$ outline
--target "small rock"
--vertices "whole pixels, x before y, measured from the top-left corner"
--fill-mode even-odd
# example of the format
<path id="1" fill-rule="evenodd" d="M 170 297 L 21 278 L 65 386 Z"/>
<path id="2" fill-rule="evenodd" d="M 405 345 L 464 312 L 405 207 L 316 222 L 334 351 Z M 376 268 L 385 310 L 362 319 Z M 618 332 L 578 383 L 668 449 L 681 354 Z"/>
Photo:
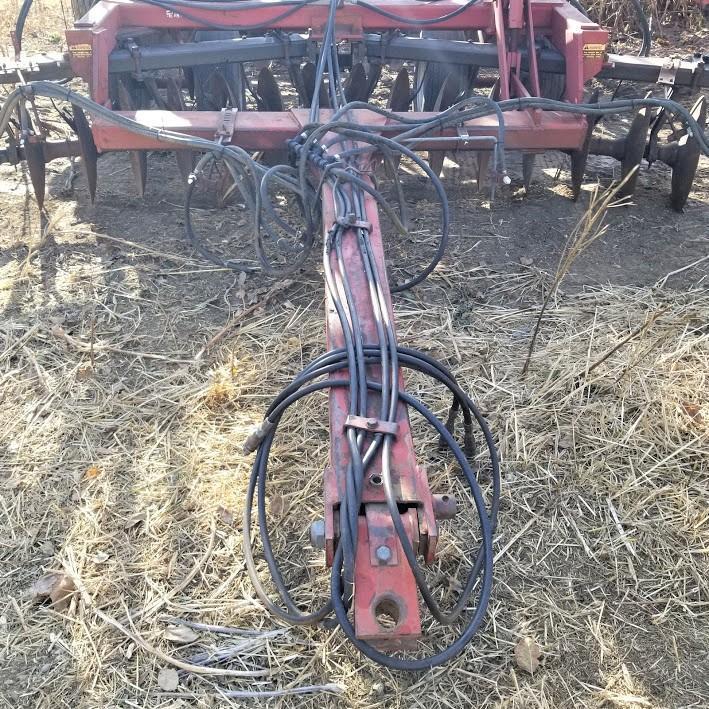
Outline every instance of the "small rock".
<path id="1" fill-rule="evenodd" d="M 533 265 L 534 261 L 534 259 L 530 257 L 525 256 L 521 256 L 519 260 L 521 265 L 525 266 L 529 266 Z"/>
<path id="2" fill-rule="evenodd" d="M 158 674 L 157 682 L 159 686 L 163 691 L 170 692 L 174 691 L 177 689 L 179 682 L 178 672 L 172 668 L 162 668 Z"/>
<path id="3" fill-rule="evenodd" d="M 199 638 L 198 634 L 188 627 L 182 626 L 176 626 L 168 626 L 164 631 L 163 636 L 165 639 L 177 644 L 188 644 L 194 642 Z"/>
<path id="4" fill-rule="evenodd" d="M 45 556 L 50 557 L 54 555 L 55 549 L 53 544 L 50 540 L 46 540 L 39 545 L 39 551 Z"/>

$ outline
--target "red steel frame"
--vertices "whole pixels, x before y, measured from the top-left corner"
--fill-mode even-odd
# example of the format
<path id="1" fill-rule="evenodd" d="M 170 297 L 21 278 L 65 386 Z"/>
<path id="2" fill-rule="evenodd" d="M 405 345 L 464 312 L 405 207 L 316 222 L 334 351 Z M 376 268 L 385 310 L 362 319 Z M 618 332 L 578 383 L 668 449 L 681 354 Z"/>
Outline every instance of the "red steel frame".
<path id="1" fill-rule="evenodd" d="M 369 467 L 363 495 L 364 514 L 359 517 L 358 551 L 355 563 L 354 619 L 356 635 L 362 639 L 376 642 L 381 647 L 404 646 L 421 635 L 421 630 L 416 583 L 396 535 L 381 485 L 373 482 L 381 471 L 381 454 Z M 428 563 L 433 560 L 437 539 L 437 530 L 432 497 L 425 471 L 417 465 L 406 406 L 401 404 L 397 416 L 397 431 L 391 454 L 392 480 L 399 501 L 409 508 L 402 514 L 413 548 L 422 551 Z M 344 473 L 350 460 L 350 453 L 345 435 L 349 406 L 349 392 L 337 387 L 330 394 L 330 464 L 324 475 L 326 556 L 328 564 L 332 563 L 339 526 L 338 513 Z M 342 237 L 343 259 L 361 323 L 363 345 L 378 343 L 374 315 L 355 230 L 348 229 Z M 376 202 L 366 193 L 365 206 L 367 218 L 371 225 L 370 239 L 380 278 L 385 285 L 387 280 Z M 345 346 L 342 331 L 334 306 L 327 300 L 327 349 L 336 349 Z M 376 619 L 376 608 L 383 601 L 395 606 L 398 623 L 386 631 Z M 326 186 L 323 191 L 323 224 L 332 224 L 336 220 L 331 189 Z M 376 557 L 376 548 L 385 544 L 392 552 L 390 560 L 381 564 Z M 371 394 L 369 414 L 376 418 L 379 412 L 379 397 Z M 333 270 L 338 270 L 337 256 L 332 252 L 330 259 Z M 387 298 L 390 318 L 393 322 L 390 298 Z M 403 391 L 403 376 L 399 383 Z M 334 378 L 343 377 L 339 371 Z"/>
<path id="2" fill-rule="evenodd" d="M 608 35 L 563 0 L 482 0 L 453 19 L 433 25 L 429 29 L 479 30 L 496 39 L 500 77 L 494 92 L 501 98 L 530 96 L 520 77 L 522 47 L 533 48 L 536 37 L 546 37 L 566 58 L 566 99 L 572 103 L 582 101 L 584 83 L 601 71 Z M 398 541 L 386 505 L 383 490 L 370 479 L 380 469 L 381 461 L 376 459 L 368 472 L 359 524 L 359 544 L 355 564 L 354 616 L 356 636 L 385 648 L 408 646 L 421 635 L 417 586 Z M 199 29 L 199 23 L 171 11 L 123 0 L 102 0 L 67 33 L 73 72 L 87 80 L 93 100 L 109 106 L 108 58 L 120 30 L 134 26 L 168 30 Z M 412 546 L 430 563 L 434 557 L 438 535 L 436 522 L 437 500 L 431 493 L 425 471 L 417 465 L 406 407 L 400 405 L 392 454 L 392 478 Z M 585 118 L 557 112 L 512 111 L 505 114 L 505 144 L 507 148 L 530 151 L 579 149 L 586 135 Z M 345 434 L 349 403 L 346 389 L 334 389 L 330 395 L 331 456 L 324 483 L 327 561 L 331 564 L 338 535 L 338 512 L 344 475 L 350 456 Z M 237 112 L 231 143 L 251 151 L 281 148 L 309 122 L 306 109 L 275 113 Z M 272 29 L 309 32 L 317 38 L 327 18 L 327 2 L 305 6 L 285 19 L 273 21 L 283 10 L 265 1 L 262 7 L 246 10 L 235 7 L 217 12 L 190 7 L 190 14 L 218 24 L 235 26 L 262 23 Z M 122 113 L 144 125 L 214 139 L 222 120 L 221 112 L 143 110 Z M 344 260 L 362 327 L 364 343 L 377 343 L 374 317 L 355 231 L 347 230 L 343 237 Z M 370 31 L 406 29 L 406 24 L 389 20 L 365 8 L 345 3 L 337 13 L 337 39 L 355 40 Z M 468 139 L 483 136 L 493 139 L 499 134 L 496 116 L 470 120 L 464 127 L 446 129 L 438 134 L 452 140 L 417 144 L 416 150 L 481 149 L 482 142 Z M 92 131 L 99 151 L 165 149 L 165 143 L 93 118 Z M 432 19 L 460 8 L 455 0 L 426 3 L 415 0 L 372 0 L 389 11 L 413 19 Z M 370 239 L 382 282 L 387 283 L 376 202 L 365 194 L 366 219 L 371 223 Z M 340 348 L 343 343 L 342 328 L 332 305 L 327 302 L 328 348 Z M 397 623 L 386 629 L 376 620 L 377 606 L 383 602 L 396 609 Z M 322 204 L 325 231 L 335 220 L 332 193 L 324 186 Z M 537 96 L 540 85 L 535 52 L 530 50 L 530 87 Z M 353 119 L 373 126 L 385 120 L 367 111 L 356 111 Z M 387 545 L 392 557 L 383 561 L 376 556 L 377 547 Z M 321 111 L 321 121 L 328 121 L 329 111 Z M 405 114 L 421 118 L 434 114 Z M 339 267 L 333 254 L 333 270 Z"/>
<path id="3" fill-rule="evenodd" d="M 510 91 L 508 68 L 518 68 L 518 50 L 526 18 L 530 38 L 546 36 L 566 60 L 566 100 L 579 103 L 583 95 L 583 84 L 601 71 L 608 33 L 562 0 L 482 0 L 452 19 L 427 26 L 428 29 L 479 30 L 497 39 L 500 56 L 501 96 L 505 98 L 516 93 Z M 102 104 L 108 103 L 108 55 L 116 45 L 116 37 L 120 30 L 132 27 L 145 27 L 168 30 L 201 29 L 200 23 L 175 12 L 126 0 L 103 0 L 91 9 L 67 34 L 72 70 L 88 82 L 93 100 Z M 286 18 L 276 21 L 282 9 L 265 0 L 262 7 L 243 10 L 236 6 L 224 12 L 190 8 L 190 14 L 196 18 L 226 26 L 265 24 L 268 28 L 290 31 L 310 31 L 316 38 L 327 20 L 327 3 L 319 3 L 305 6 Z M 364 7 L 344 4 L 337 14 L 337 39 L 355 40 L 367 32 L 407 28 L 406 23 L 390 20 Z M 422 3 L 415 0 L 374 0 L 381 8 L 413 20 L 436 18 L 458 9 L 461 5 L 454 0 L 441 0 L 435 3 Z M 506 33 L 513 44 L 508 52 L 506 48 Z"/>

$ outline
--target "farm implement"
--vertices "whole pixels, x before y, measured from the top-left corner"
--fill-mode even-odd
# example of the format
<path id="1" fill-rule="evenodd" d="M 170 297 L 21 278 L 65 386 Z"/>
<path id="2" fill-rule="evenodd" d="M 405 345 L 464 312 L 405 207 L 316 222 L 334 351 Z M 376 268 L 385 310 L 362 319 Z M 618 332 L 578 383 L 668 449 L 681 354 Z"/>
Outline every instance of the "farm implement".
<path id="1" fill-rule="evenodd" d="M 701 153 L 709 153 L 705 134 L 706 98 L 700 95 L 689 109 L 672 99 L 709 87 L 709 57 L 666 59 L 608 54 L 609 33 L 589 19 L 579 4 L 560 0 L 100 0 L 67 31 L 67 55 L 22 56 L 22 29 L 31 0 L 25 0 L 13 39 L 17 57 L 0 68 L 0 82 L 15 85 L 0 110 L 1 162 L 26 163 L 40 208 L 44 203 L 46 162 L 59 157 L 81 157 L 92 201 L 96 197 L 99 156 L 116 151 L 128 152 L 138 193 L 146 191 L 149 151 L 173 151 L 185 184 L 185 221 L 188 238 L 201 254 L 219 265 L 285 279 L 304 265 L 320 234 L 326 290 L 327 351 L 309 365 L 275 400 L 244 445 L 255 456 L 244 515 L 244 553 L 249 574 L 260 600 L 276 617 L 293 624 L 337 623 L 352 643 L 373 660 L 394 669 L 419 670 L 442 664 L 462 651 L 483 622 L 492 587 L 494 537 L 501 481 L 494 438 L 482 415 L 449 370 L 427 354 L 398 344 L 390 294 L 412 288 L 433 272 L 447 249 L 450 212 L 441 175 L 446 155 L 474 154 L 479 185 L 510 185 L 506 155 L 521 152 L 523 186 L 530 188 L 538 154 L 552 150 L 568 154 L 573 198 L 580 196 L 589 154 L 619 160 L 623 195 L 632 196 L 642 160 L 671 166 L 670 205 L 681 212 L 689 197 Z M 302 598 L 294 598 L 277 560 L 267 526 L 268 464 L 280 421 L 291 405 L 318 391 L 329 391 L 330 459 L 323 476 L 324 514 L 309 527 L 312 545 L 323 550 L 331 572 L 329 597 L 320 608 L 304 610 Z M 417 462 L 409 416 L 411 409 L 431 425 L 457 465 L 477 522 L 475 547 L 465 552 L 471 566 L 448 609 L 426 568 L 438 564 L 441 521 L 454 519 L 460 504 L 450 490 L 433 491 L 425 468 Z M 402 283 L 388 283 L 379 214 L 384 212 L 394 231 L 407 235 L 407 208 L 397 174 L 403 161 L 426 176 L 440 206 L 440 237 L 431 260 Z M 190 210 L 198 186 L 217 166 L 221 175 L 213 191 L 221 202 L 236 193 L 253 217 L 254 261 L 225 257 L 208 248 L 195 233 Z M 445 422 L 405 389 L 403 371 L 416 370 L 450 391 L 452 403 Z M 599 99 L 598 78 L 662 86 L 664 96 Z M 71 107 L 58 109 L 76 137 L 53 139 L 44 117 L 48 99 Z M 632 117 L 626 135 L 610 138 L 593 136 L 599 120 L 623 114 Z M 379 190 L 382 174 L 395 184 L 393 200 Z M 432 629 L 435 625 L 452 626 L 444 635 Z"/>

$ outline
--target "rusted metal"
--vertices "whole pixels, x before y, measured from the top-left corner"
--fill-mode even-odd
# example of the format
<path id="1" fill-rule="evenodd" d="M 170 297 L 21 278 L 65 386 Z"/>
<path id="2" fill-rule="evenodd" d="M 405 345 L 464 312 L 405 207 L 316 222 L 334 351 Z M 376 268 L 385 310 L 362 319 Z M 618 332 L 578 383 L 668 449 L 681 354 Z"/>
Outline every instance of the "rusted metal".
<path id="1" fill-rule="evenodd" d="M 615 139 L 599 138 L 591 138 L 587 153 L 612 157 L 621 162 L 621 179 L 623 183 L 617 192 L 620 197 L 628 197 L 633 196 L 639 175 L 639 170 L 645 151 L 651 124 L 652 114 L 649 108 L 642 108 L 636 114 L 626 135 Z"/>
<path id="2" fill-rule="evenodd" d="M 370 467 L 370 474 L 364 486 L 358 530 L 359 544 L 355 562 L 355 585 L 354 610 L 356 635 L 382 648 L 404 647 L 415 641 L 421 634 L 417 587 L 411 570 L 404 556 L 387 507 L 381 477 L 381 452 Z M 432 497 L 425 471 L 417 465 L 406 406 L 400 404 L 396 419 L 396 436 L 392 444 L 391 475 L 393 486 L 412 547 L 423 554 L 428 564 L 432 561 L 438 537 Z M 324 473 L 326 555 L 328 563 L 332 563 L 339 534 L 339 511 L 341 496 L 345 493 L 344 476 L 351 457 L 344 431 L 349 415 L 348 392 L 336 387 L 330 393 L 330 422 L 331 440 L 330 463 Z M 342 238 L 343 261 L 357 310 L 364 344 L 377 344 L 376 323 L 365 275 L 360 263 L 357 231 L 351 228 L 344 231 Z M 371 224 L 369 235 L 377 269 L 388 294 L 387 278 L 376 204 L 371 196 L 365 195 L 365 212 Z M 327 343 L 330 350 L 343 346 L 341 325 L 334 306 L 327 300 Z M 364 429 L 375 432 L 382 427 L 375 413 L 379 409 L 378 397 L 373 394 L 370 401 L 371 417 L 364 417 Z M 337 221 L 329 188 L 325 187 L 323 198 L 323 224 L 328 225 Z M 391 549 L 391 558 L 382 563 L 376 552 L 381 545 Z M 339 268 L 334 250 L 330 258 L 333 270 Z M 390 613 L 388 624 L 381 621 L 388 609 Z M 403 376 L 399 373 L 400 386 L 403 390 Z M 386 300 L 392 318 L 390 297 Z M 378 374 L 373 370 L 369 376 L 376 378 Z"/>
<path id="3" fill-rule="evenodd" d="M 24 141 L 24 158 L 26 162 L 37 203 L 40 210 L 43 210 L 45 200 L 46 186 L 46 160 L 44 150 L 43 140 L 37 136 L 32 136 Z"/>
<path id="4" fill-rule="evenodd" d="M 130 150 L 129 155 L 133 176 L 139 197 L 144 196 L 147 179 L 147 150 Z M 135 111 L 137 107 L 135 103 L 134 99 L 124 81 L 118 80 L 118 91 L 119 101 L 122 109 L 128 111 Z"/>
<path id="5" fill-rule="evenodd" d="M 398 430 L 398 424 L 380 420 L 374 417 L 369 418 L 355 415 L 348 415 L 345 424 L 345 428 L 354 428 L 366 431 L 372 433 L 380 433 L 397 435 Z"/>
<path id="6" fill-rule="evenodd" d="M 93 203 L 95 199 L 97 184 L 97 169 L 98 153 L 89 124 L 83 111 L 78 106 L 72 106 L 72 111 L 74 126 L 80 148 L 80 153 L 84 167 L 91 201 Z"/>
<path id="7" fill-rule="evenodd" d="M 433 506 L 435 515 L 437 520 L 449 520 L 454 518 L 457 513 L 457 500 L 453 495 L 447 494 L 433 494 Z"/>
<path id="8" fill-rule="evenodd" d="M 658 150 L 657 158 L 672 167 L 672 174 L 670 204 L 675 211 L 681 212 L 685 206 L 692 188 L 699 161 L 700 151 L 699 142 L 695 136 L 688 132 L 684 136 L 666 146 L 661 146 Z M 707 124 L 707 100 L 705 96 L 701 96 L 692 107 L 691 114 L 702 129 Z"/>

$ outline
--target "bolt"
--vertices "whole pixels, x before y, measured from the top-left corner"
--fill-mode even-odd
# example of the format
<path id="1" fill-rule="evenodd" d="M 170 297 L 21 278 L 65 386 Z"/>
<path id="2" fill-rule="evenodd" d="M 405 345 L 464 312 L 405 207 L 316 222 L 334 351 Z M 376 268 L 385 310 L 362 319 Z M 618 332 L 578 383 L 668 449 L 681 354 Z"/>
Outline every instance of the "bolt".
<path id="1" fill-rule="evenodd" d="M 368 420 L 367 418 L 366 424 L 367 428 L 371 430 L 376 429 L 378 423 L 377 419 L 373 418 L 369 418 Z"/>
<path id="2" fill-rule="evenodd" d="M 392 554 L 390 547 L 385 545 L 382 545 L 377 548 L 375 553 L 376 557 L 380 564 L 385 564 L 391 560 Z"/>
<path id="3" fill-rule="evenodd" d="M 313 547 L 317 549 L 325 549 L 325 522 L 321 518 L 312 522 L 310 526 L 310 540 Z"/>

